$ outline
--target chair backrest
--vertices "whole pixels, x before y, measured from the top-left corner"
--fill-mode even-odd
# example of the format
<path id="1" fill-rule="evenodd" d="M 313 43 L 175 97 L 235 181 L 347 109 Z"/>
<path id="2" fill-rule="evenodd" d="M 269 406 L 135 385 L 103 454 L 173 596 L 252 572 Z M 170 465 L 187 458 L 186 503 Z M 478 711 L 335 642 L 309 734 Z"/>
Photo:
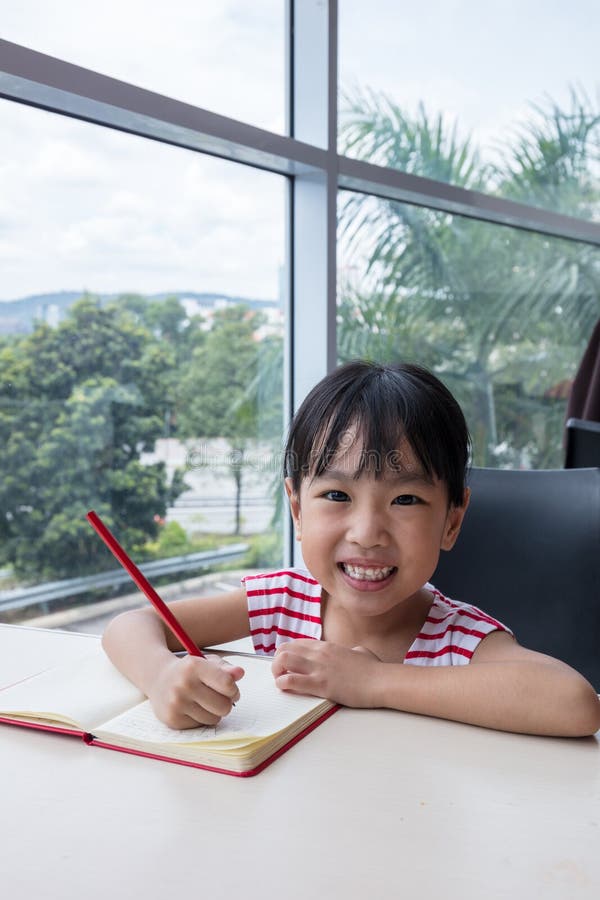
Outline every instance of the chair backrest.
<path id="1" fill-rule="evenodd" d="M 566 424 L 566 445 L 565 468 L 600 467 L 600 422 L 586 420 L 574 418 L 569 418 Z"/>
<path id="2" fill-rule="evenodd" d="M 454 549 L 442 553 L 432 583 L 449 597 L 479 606 L 512 629 L 518 641 L 527 647 L 562 659 L 577 669 L 600 691 L 600 469 L 526 470 L 474 469 L 470 473 L 471 501 Z"/>

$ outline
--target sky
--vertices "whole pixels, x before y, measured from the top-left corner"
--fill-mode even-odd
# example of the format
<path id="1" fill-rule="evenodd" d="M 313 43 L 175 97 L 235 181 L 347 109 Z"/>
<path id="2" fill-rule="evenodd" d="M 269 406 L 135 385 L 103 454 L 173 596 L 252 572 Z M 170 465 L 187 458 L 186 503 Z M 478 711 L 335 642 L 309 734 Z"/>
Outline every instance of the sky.
<path id="1" fill-rule="evenodd" d="M 213 291 L 276 300 L 284 261 L 285 179 L 277 176 L 0 100 L 0 301 L 51 291 L 66 290 L 157 292 L 167 290 Z M 370 86 L 387 94 L 410 111 L 422 100 L 431 113 L 441 110 L 487 152 L 531 113 L 531 102 L 541 103 L 548 95 L 563 103 L 572 84 L 585 88 L 592 101 L 600 102 L 596 57 L 600 26 L 600 4 L 582 0 L 569 4 L 555 0 L 434 0 L 420 4 L 397 0 L 340 0 L 340 81 L 347 88 Z M 0 37 L 282 134 L 284 127 L 284 0 L 170 0 L 169 4 L 150 4 L 143 0 L 53 0 L 2 0 Z"/>
<path id="2" fill-rule="evenodd" d="M 531 117 L 531 103 L 542 103 L 547 95 L 562 103 L 568 98 L 568 85 L 582 85 L 600 106 L 600 74 L 597 63 L 597 49 L 600 36 L 600 5 L 594 0 L 451 0 L 429 0 L 420 4 L 410 0 L 340 0 L 340 81 L 348 87 L 367 84 L 384 92 L 413 112 L 420 100 L 430 111 L 442 111 L 465 134 L 472 134 L 481 147 L 488 147 L 505 136 L 518 122 Z M 369 26 L 365 28 L 365 15 L 368 10 Z"/>

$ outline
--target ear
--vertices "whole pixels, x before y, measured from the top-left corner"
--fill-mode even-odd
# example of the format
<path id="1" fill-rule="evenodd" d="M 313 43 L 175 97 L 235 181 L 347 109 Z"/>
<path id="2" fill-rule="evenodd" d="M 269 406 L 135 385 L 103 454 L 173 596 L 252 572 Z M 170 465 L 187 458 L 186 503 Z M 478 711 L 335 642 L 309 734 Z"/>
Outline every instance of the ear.
<path id="1" fill-rule="evenodd" d="M 448 511 L 441 543 L 441 549 L 445 550 L 449 550 L 453 547 L 460 532 L 461 526 L 470 501 L 470 489 L 466 488 L 464 492 L 462 505 L 458 506 L 451 505 Z"/>
<path id="2" fill-rule="evenodd" d="M 293 489 L 292 480 L 289 476 L 284 479 L 284 484 L 288 499 L 295 530 L 296 540 L 301 540 L 301 520 L 300 501 L 298 496 Z"/>

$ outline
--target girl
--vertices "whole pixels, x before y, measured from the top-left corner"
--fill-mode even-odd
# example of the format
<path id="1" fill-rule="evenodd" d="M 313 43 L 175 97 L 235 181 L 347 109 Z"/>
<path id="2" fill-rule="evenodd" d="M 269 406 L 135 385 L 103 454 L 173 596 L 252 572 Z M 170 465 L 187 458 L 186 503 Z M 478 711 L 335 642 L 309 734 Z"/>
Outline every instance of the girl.
<path id="1" fill-rule="evenodd" d="M 306 568 L 244 578 L 242 588 L 225 595 L 173 602 L 172 611 L 195 642 L 202 648 L 252 635 L 255 651 L 273 656 L 272 674 L 280 690 L 319 696 L 351 707 L 386 707 L 515 732 L 571 736 L 591 735 L 600 727 L 600 700 L 591 685 L 567 664 L 519 646 L 509 629 L 476 607 L 451 601 L 429 584 L 441 550 L 450 551 L 458 535 L 470 496 L 465 481 L 470 439 L 461 409 L 447 389 L 427 370 L 407 364 L 385 366 L 354 361 L 324 378 L 308 395 L 292 423 L 285 454 L 285 488 Z M 172 651 L 182 649 L 151 608 L 124 613 L 109 624 L 102 642 L 113 663 L 148 696 L 158 717 L 175 729 L 214 723 L 227 715 L 243 689 L 243 667 L 222 662 L 218 657 L 177 657 Z"/>

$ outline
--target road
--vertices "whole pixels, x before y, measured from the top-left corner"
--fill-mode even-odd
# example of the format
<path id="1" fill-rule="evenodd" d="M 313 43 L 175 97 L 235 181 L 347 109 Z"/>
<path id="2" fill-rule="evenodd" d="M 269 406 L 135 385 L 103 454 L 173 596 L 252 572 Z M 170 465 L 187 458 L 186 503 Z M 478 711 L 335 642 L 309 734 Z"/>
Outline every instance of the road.
<path id="1" fill-rule="evenodd" d="M 148 604 L 139 591 L 97 603 L 73 608 L 26 620 L 21 623 L 33 627 L 50 628 L 89 634 L 101 634 L 110 620 L 120 612 Z M 159 587 L 159 592 L 161 597 L 167 601 L 221 593 L 239 588 L 241 576 L 253 573 L 246 570 L 236 571 L 213 573 L 193 578 L 183 579 L 179 582 Z"/>
<path id="2" fill-rule="evenodd" d="M 141 461 L 145 464 L 163 463 L 165 467 L 168 480 L 171 481 L 176 470 L 182 471 L 187 489 L 167 511 L 167 521 L 176 521 L 189 533 L 213 532 L 230 534 L 234 532 L 236 487 L 229 463 L 230 449 L 228 443 L 220 439 L 186 444 L 173 438 L 157 440 L 154 453 L 142 454 Z M 276 485 L 282 481 L 279 477 L 280 459 L 259 448 L 247 453 L 243 471 L 241 512 L 244 533 L 259 533 L 268 529 L 274 510 Z"/>

